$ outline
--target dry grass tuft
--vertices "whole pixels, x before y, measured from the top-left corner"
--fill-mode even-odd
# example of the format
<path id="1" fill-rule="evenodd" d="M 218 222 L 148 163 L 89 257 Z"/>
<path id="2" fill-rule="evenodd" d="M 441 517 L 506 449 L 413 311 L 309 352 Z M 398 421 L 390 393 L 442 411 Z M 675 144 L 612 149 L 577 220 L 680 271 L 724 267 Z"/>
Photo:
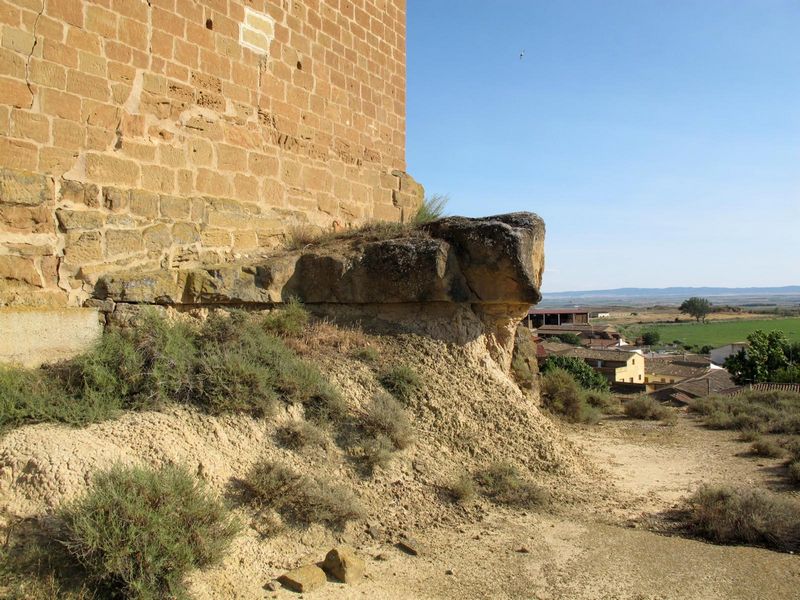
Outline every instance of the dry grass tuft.
<path id="1" fill-rule="evenodd" d="M 318 426 L 306 421 L 293 421 L 277 429 L 275 434 L 276 440 L 281 446 L 294 450 L 301 450 L 305 448 L 323 448 L 327 446 L 328 439 L 324 431 Z"/>
<path id="2" fill-rule="evenodd" d="M 669 423 L 675 421 L 676 417 L 673 411 L 661 404 L 651 397 L 645 395 L 641 395 L 624 402 L 623 409 L 625 415 L 633 419 L 652 420 L 660 420 Z"/>
<path id="3" fill-rule="evenodd" d="M 546 489 L 538 484 L 522 477 L 516 467 L 508 463 L 498 462 L 490 465 L 476 474 L 475 478 L 482 493 L 495 503 L 520 508 L 531 508 L 545 505 L 549 499 L 549 495 Z"/>
<path id="4" fill-rule="evenodd" d="M 248 473 L 243 483 L 249 500 L 260 512 L 274 510 L 301 525 L 309 525 L 313 523 L 322 523 L 339 530 L 349 521 L 363 518 L 364 512 L 357 498 L 349 489 L 323 478 L 305 476 L 277 463 L 266 461 L 260 461 L 254 465 Z"/>
<path id="5" fill-rule="evenodd" d="M 323 350 L 332 350 L 338 353 L 352 353 L 361 348 L 370 347 L 371 341 L 360 327 L 347 327 L 338 325 L 326 320 L 311 322 L 300 335 L 287 340 L 287 344 L 298 354 L 304 355 Z"/>

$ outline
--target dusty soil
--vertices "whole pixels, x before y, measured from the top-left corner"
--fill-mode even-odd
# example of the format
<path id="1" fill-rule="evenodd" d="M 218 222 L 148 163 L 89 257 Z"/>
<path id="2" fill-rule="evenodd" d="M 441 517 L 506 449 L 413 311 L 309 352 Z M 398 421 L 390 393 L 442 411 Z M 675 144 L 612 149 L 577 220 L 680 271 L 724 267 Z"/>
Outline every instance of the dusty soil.
<path id="1" fill-rule="evenodd" d="M 797 599 L 800 586 L 800 560 L 797 556 L 748 547 L 719 546 L 692 539 L 657 534 L 647 529 L 651 517 L 671 508 L 703 482 L 733 482 L 782 489 L 779 460 L 755 459 L 746 455 L 747 444 L 737 441 L 735 433 L 704 430 L 692 418 L 682 414 L 674 427 L 613 418 L 594 428 L 575 427 L 568 436 L 605 469 L 607 476 L 597 484 L 613 490 L 613 499 L 604 498 L 579 510 L 540 514 L 492 510 L 481 522 L 461 527 L 433 529 L 425 538 L 426 552 L 420 557 L 410 557 L 390 545 L 377 543 L 361 546 L 360 551 L 368 557 L 368 578 L 356 587 L 332 583 L 324 590 L 307 596 L 325 598 L 424 598 L 629 599 Z M 291 598 L 293 594 L 281 590 L 273 598 Z"/>

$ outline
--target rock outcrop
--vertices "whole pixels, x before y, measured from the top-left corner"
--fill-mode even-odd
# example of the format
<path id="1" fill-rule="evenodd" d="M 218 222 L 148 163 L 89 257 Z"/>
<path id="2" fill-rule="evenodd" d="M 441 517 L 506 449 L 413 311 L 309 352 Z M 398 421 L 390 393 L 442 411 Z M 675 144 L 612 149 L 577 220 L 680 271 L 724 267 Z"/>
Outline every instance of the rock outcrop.
<path id="1" fill-rule="evenodd" d="M 485 335 L 493 356 L 506 370 L 510 363 L 516 325 L 530 307 L 541 299 L 540 286 L 543 268 L 544 223 L 533 213 L 517 213 L 476 219 L 459 217 L 445 218 L 416 229 L 388 229 L 389 234 L 371 235 L 352 232 L 298 250 L 226 264 L 170 271 L 118 273 L 99 278 L 92 302 L 111 313 L 117 303 L 172 305 L 182 309 L 207 306 L 267 307 L 296 297 L 313 311 L 335 318 L 398 326 L 461 342 Z"/>

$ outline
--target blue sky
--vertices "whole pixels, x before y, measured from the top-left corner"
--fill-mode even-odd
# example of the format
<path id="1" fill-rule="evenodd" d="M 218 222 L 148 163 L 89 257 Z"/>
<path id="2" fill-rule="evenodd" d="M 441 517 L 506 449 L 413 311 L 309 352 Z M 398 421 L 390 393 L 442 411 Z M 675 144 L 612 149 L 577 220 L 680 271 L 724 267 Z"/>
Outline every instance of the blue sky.
<path id="1" fill-rule="evenodd" d="M 408 36 L 407 159 L 409 172 L 431 192 L 450 195 L 449 214 L 477 216 L 524 210 L 539 213 L 547 224 L 545 292 L 621 287 L 710 286 L 763 286 L 800 284 L 800 0 L 408 0 Z"/>

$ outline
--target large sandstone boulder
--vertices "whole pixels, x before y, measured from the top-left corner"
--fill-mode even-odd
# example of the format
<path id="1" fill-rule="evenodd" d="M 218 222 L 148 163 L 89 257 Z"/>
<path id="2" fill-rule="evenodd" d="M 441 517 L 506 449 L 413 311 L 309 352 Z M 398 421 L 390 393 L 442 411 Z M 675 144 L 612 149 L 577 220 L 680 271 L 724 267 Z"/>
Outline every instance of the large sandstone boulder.
<path id="1" fill-rule="evenodd" d="M 403 324 L 423 333 L 465 342 L 484 335 L 490 352 L 505 369 L 509 368 L 516 327 L 531 305 L 539 301 L 544 258 L 544 224 L 540 218 L 530 212 L 474 219 L 459 217 L 444 218 L 416 229 L 389 230 L 393 235 L 363 235 L 352 233 L 298 250 L 231 263 L 168 271 L 115 273 L 99 278 L 93 300 L 112 307 L 117 303 L 173 305 L 187 307 L 216 306 L 271 306 L 295 297 L 320 314 L 363 322 L 368 319 Z"/>

